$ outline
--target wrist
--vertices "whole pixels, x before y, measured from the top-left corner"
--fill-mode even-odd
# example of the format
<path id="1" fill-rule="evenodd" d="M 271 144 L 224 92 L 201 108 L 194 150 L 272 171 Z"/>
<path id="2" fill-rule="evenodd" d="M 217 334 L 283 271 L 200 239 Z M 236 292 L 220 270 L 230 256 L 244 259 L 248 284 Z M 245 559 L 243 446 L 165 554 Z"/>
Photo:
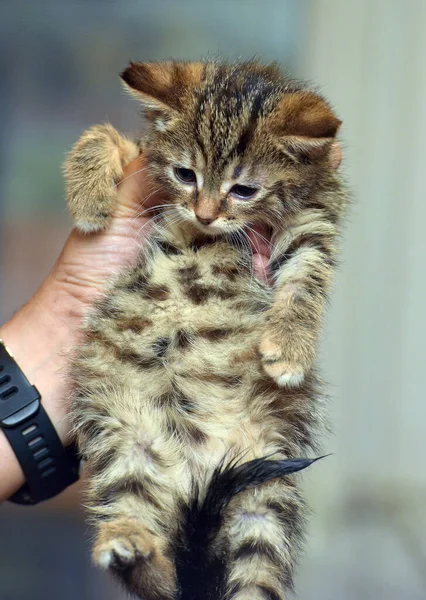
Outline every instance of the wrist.
<path id="1" fill-rule="evenodd" d="M 78 341 L 78 331 L 84 311 L 84 301 L 72 296 L 50 276 L 38 291 L 0 330 L 0 337 L 9 349 L 28 380 L 39 390 L 44 408 L 64 445 L 70 442 L 70 426 L 67 416 L 67 385 L 65 374 L 67 356 Z M 0 429 L 0 502 L 8 498 L 20 488 L 25 482 L 24 474 L 12 448 Z"/>
<path id="2" fill-rule="evenodd" d="M 89 292 L 82 287 L 78 292 L 63 283 L 56 276 L 56 266 L 35 295 L 0 328 L 0 337 L 13 355 L 19 366 L 31 384 L 36 386 L 40 393 L 44 409 L 57 432 L 64 446 L 71 442 L 71 436 L 67 401 L 68 391 L 66 371 L 70 353 L 78 343 L 81 322 L 89 304 Z M 25 482 L 24 474 L 12 448 L 0 429 L 0 502 L 8 498 L 18 490 Z"/>
<path id="3" fill-rule="evenodd" d="M 0 503 L 14 494 L 25 482 L 25 478 L 21 467 L 12 448 L 2 430 L 0 430 Z"/>
<path id="4" fill-rule="evenodd" d="M 16 361 L 30 382 L 38 388 L 42 398 L 42 404 L 65 446 L 70 440 L 70 428 L 67 416 L 68 410 L 67 402 L 68 390 L 66 376 L 66 368 L 69 355 L 78 342 L 79 330 L 86 306 L 84 300 L 71 295 L 65 287 L 58 284 L 52 274 L 37 292 L 0 330 L 0 337 L 12 353 Z"/>

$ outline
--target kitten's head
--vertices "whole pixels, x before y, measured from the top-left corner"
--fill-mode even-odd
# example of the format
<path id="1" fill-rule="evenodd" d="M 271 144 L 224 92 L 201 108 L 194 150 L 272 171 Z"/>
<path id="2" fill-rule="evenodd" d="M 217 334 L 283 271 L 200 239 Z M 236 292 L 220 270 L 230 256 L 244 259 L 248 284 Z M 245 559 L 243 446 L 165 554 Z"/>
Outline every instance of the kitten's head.
<path id="1" fill-rule="evenodd" d="M 157 180 L 166 188 L 168 198 L 181 220 L 190 223 L 205 233 L 217 234 L 235 231 L 250 223 L 262 223 L 273 227 L 313 198 L 316 188 L 321 187 L 334 170 L 331 157 L 332 145 L 340 123 L 325 100 L 298 82 L 284 78 L 276 66 L 263 66 L 253 62 L 234 64 L 169 62 L 159 63 L 131 63 L 121 76 L 129 90 L 140 99 L 150 125 L 147 141 L 147 154 Z"/>

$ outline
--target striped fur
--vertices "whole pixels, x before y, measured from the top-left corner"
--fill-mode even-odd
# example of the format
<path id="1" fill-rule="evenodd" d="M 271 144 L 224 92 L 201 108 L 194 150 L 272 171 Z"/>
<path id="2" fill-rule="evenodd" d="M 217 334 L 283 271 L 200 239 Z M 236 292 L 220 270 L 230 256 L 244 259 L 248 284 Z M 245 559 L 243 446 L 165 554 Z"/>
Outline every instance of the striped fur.
<path id="1" fill-rule="evenodd" d="M 65 168 L 70 212 L 82 232 L 105 228 L 114 209 L 114 182 L 122 177 L 122 168 L 142 148 L 156 182 L 163 188 L 172 207 L 163 210 L 149 243 L 135 264 L 111 282 L 85 322 L 86 338 L 72 365 L 74 426 L 89 475 L 87 506 L 97 531 L 92 557 L 99 566 L 114 571 L 130 590 L 148 600 L 213 598 L 242 600 L 283 599 L 286 588 L 291 588 L 294 566 L 303 536 L 304 504 L 291 471 L 280 470 L 283 461 L 301 457 L 313 449 L 322 421 L 322 401 L 314 365 L 315 349 L 336 260 L 336 244 L 347 199 L 332 160 L 333 142 L 340 123 L 325 101 L 300 83 L 283 78 L 276 67 L 256 64 L 170 63 L 132 63 L 122 75 L 124 82 L 141 101 L 150 125 L 146 136 L 137 142 L 124 139 L 110 126 L 97 126 L 85 133 L 70 155 Z M 272 231 L 272 289 L 253 276 L 244 227 L 259 223 Z M 244 469 L 244 485 L 229 486 L 236 467 Z M 252 186 L 253 198 L 239 198 L 234 186 Z M 193 181 L 183 181 L 176 168 L 183 170 Z M 232 465 L 222 472 L 225 458 Z M 252 468 L 260 460 L 261 472 Z"/>

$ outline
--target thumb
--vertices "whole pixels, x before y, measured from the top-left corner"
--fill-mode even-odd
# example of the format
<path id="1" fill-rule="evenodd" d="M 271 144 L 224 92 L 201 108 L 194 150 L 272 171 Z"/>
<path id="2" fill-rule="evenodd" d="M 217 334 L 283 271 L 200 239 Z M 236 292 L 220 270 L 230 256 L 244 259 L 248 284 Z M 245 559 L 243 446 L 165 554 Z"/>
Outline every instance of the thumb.
<path id="1" fill-rule="evenodd" d="M 117 184 L 118 192 L 116 214 L 117 217 L 128 216 L 134 216 L 136 210 L 142 211 L 144 208 L 148 208 L 162 203 L 162 199 L 160 195 L 161 187 L 155 183 L 149 173 L 149 167 L 143 155 L 139 155 L 124 168 L 122 180 Z"/>

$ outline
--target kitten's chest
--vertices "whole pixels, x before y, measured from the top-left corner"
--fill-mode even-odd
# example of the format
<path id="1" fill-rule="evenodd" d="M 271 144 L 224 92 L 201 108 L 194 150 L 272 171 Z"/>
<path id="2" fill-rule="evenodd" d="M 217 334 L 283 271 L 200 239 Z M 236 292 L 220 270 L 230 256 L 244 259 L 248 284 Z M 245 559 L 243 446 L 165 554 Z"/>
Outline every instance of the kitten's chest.
<path id="1" fill-rule="evenodd" d="M 146 287 L 144 295 L 156 320 L 160 321 L 172 319 L 175 324 L 215 324 L 231 320 L 235 324 L 246 324 L 247 319 L 253 324 L 263 321 L 263 314 L 271 304 L 271 294 L 269 289 L 253 276 L 249 257 L 240 250 L 224 243 L 215 243 L 198 247 L 190 247 L 179 249 L 169 243 L 158 242 L 146 266 Z M 133 276 L 139 277 L 136 271 Z"/>
<path id="2" fill-rule="evenodd" d="M 105 361 L 114 360 L 142 375 L 157 376 L 161 370 L 164 377 L 188 377 L 189 373 L 214 374 L 232 382 L 236 372 L 242 367 L 233 365 L 234 357 L 247 354 L 247 350 L 256 348 L 265 322 L 266 312 L 271 303 L 271 291 L 252 276 L 250 261 L 239 250 L 222 243 L 198 248 L 176 248 L 169 244 L 159 243 L 152 248 L 141 264 L 124 273 L 111 289 L 105 299 L 92 314 L 87 326 L 88 336 L 96 351 L 105 354 Z"/>

